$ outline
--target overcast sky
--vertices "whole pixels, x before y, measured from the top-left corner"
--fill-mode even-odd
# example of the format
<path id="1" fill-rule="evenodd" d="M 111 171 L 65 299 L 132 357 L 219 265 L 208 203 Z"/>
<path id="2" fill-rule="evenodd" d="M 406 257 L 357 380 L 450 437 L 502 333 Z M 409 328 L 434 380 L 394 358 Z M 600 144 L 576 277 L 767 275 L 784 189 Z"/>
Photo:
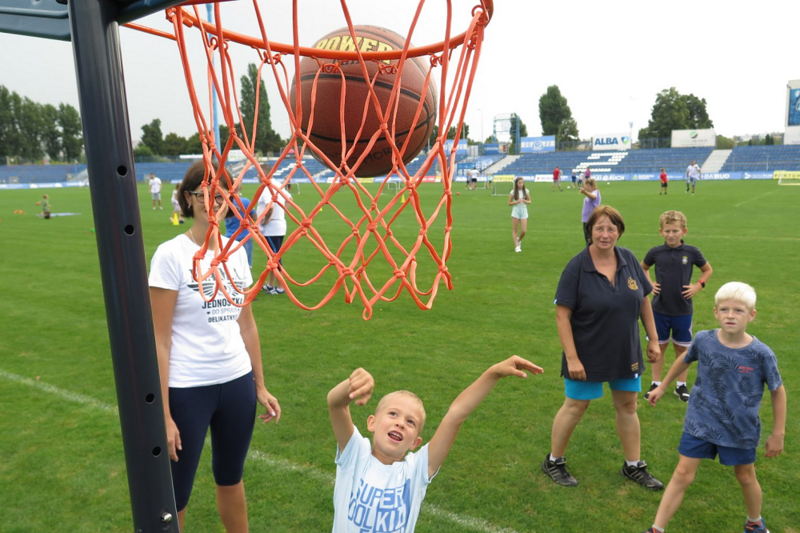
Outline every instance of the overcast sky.
<path id="1" fill-rule="evenodd" d="M 525 0 L 495 0 L 495 15 L 486 30 L 484 48 L 466 118 L 473 138 L 489 136 L 497 114 L 517 113 L 527 125 L 529 136 L 541 134 L 537 101 L 549 85 L 558 85 L 570 106 L 582 139 L 605 133 L 626 133 L 646 126 L 658 91 L 674 86 L 679 92 L 705 98 L 717 133 L 727 136 L 784 131 L 787 80 L 800 78 L 800 65 L 797 24 L 800 19 L 800 3 L 796 0 L 764 0 L 741 4 L 711 0 L 657 2 L 641 1 L 584 1 L 533 2 Z M 120 30 L 133 141 L 141 137 L 141 126 L 160 117 L 164 134 L 171 132 L 188 137 L 196 131 L 176 46 L 173 42 L 124 28 Z M 40 103 L 69 103 L 79 108 L 71 43 L 0 34 L 0 85 Z M 349 0 L 355 24 L 380 25 L 406 35 L 416 1 Z M 312 45 L 320 36 L 345 25 L 338 0 L 301 0 L 301 44 Z M 289 0 L 261 1 L 268 35 L 276 41 L 291 42 Z M 428 44 L 442 40 L 444 0 L 427 0 L 423 20 L 413 37 L 414 44 Z M 227 28 L 255 35 L 250 0 L 222 3 L 222 18 Z M 267 74 L 273 126 L 284 138 L 289 134 L 288 121 L 271 76 Z M 455 29 L 464 30 L 473 1 L 453 0 Z M 257 57 L 252 50 L 237 47 L 235 68 L 239 78 Z M 141 21 L 149 26 L 171 30 L 162 14 Z M 201 51 L 197 41 L 192 41 L 195 51 Z"/>

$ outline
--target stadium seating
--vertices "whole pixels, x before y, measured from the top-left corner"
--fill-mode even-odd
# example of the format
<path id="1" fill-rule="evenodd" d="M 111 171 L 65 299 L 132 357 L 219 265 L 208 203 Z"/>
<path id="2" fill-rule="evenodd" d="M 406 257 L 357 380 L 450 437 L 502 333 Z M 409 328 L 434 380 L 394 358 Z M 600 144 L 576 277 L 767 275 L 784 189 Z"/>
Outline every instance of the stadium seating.
<path id="1" fill-rule="evenodd" d="M 769 172 L 777 170 L 800 170 L 800 145 L 793 145 L 781 146 L 771 145 L 769 146 L 738 146 L 734 148 L 723 166 L 720 172 Z"/>

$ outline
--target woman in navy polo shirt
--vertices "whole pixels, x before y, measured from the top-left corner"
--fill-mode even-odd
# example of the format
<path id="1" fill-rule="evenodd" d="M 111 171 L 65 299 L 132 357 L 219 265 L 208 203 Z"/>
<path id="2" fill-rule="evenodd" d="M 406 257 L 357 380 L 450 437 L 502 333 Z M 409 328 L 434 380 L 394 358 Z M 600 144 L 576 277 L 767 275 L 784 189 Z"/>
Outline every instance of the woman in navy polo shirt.
<path id="1" fill-rule="evenodd" d="M 651 305 L 647 296 L 653 289 L 633 253 L 615 245 L 625 229 L 623 218 L 618 211 L 608 206 L 598 206 L 586 222 L 590 238 L 589 245 L 570 261 L 561 275 L 556 294 L 556 316 L 559 336 L 563 349 L 561 374 L 565 380 L 566 399 L 554 420 L 551 438 L 551 452 L 545 458 L 541 469 L 561 486 L 577 486 L 577 481 L 566 469 L 565 451 L 573 432 L 592 400 L 603 397 L 603 382 L 609 383 L 616 413 L 616 424 L 625 457 L 621 474 L 649 489 L 662 490 L 664 485 L 647 472 L 647 464 L 640 458 L 640 426 L 636 410 L 644 364 L 640 342 L 638 321 L 642 321 L 649 337 L 647 353 L 650 362 L 655 361 L 660 353 Z"/>

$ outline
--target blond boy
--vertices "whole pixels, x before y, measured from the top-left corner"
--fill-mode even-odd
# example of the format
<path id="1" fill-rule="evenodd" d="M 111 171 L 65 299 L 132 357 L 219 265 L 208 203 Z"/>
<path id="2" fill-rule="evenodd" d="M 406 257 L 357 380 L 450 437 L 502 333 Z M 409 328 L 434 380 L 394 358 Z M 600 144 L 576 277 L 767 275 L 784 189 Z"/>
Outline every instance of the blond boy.
<path id="1" fill-rule="evenodd" d="M 653 311 L 662 356 L 651 366 L 652 378 L 651 386 L 645 396 L 647 400 L 651 391 L 661 384 L 661 377 L 668 346 L 671 340 L 674 348 L 676 360 L 682 358 L 692 341 L 693 296 L 702 291 L 712 275 L 713 269 L 698 248 L 685 244 L 683 238 L 687 233 L 687 221 L 685 215 L 678 211 L 671 210 L 661 214 L 659 231 L 664 240 L 664 244 L 650 249 L 640 264 L 653 286 Z M 674 393 L 682 402 L 688 402 L 690 394 L 687 384 L 687 372 L 679 375 Z M 696 283 L 690 283 L 695 265 L 700 269 L 700 275 Z M 649 269 L 655 264 L 656 282 L 651 281 Z"/>
<path id="2" fill-rule="evenodd" d="M 422 443 L 422 432 L 426 418 L 423 402 L 414 394 L 407 391 L 392 392 L 382 398 L 373 414 L 367 418 L 367 428 L 373 435 L 372 445 L 353 424 L 349 404 L 365 405 L 373 392 L 374 380 L 366 370 L 359 368 L 328 393 L 328 403 L 331 422 L 338 446 L 336 457 L 337 470 L 334 492 L 334 518 L 333 533 L 367 533 L 381 531 L 413 532 L 427 488 L 447 456 L 463 422 L 488 394 L 500 379 L 509 376 L 526 377 L 525 371 L 535 374 L 543 372 L 541 368 L 517 356 L 492 366 L 476 381 L 460 394 L 452 404 L 431 440 L 416 453 L 412 452 Z"/>
<path id="3" fill-rule="evenodd" d="M 670 369 L 663 383 L 650 393 L 649 402 L 654 407 L 671 382 L 694 362 L 698 361 L 697 378 L 685 417 L 683 434 L 679 446 L 679 462 L 663 496 L 653 526 L 645 533 L 662 533 L 680 505 L 686 490 L 693 481 L 701 460 L 719 458 L 721 465 L 733 466 L 735 476 L 741 487 L 747 511 L 744 532 L 769 533 L 761 514 L 762 492 L 755 473 L 754 465 L 761 427 L 759 412 L 765 384 L 770 392 L 773 410 L 773 430 L 765 445 L 766 457 L 775 457 L 782 452 L 784 445 L 786 410 L 786 395 L 775 356 L 770 348 L 746 332 L 746 325 L 756 317 L 756 294 L 751 286 L 737 281 L 722 285 L 715 297 L 714 315 L 720 325 L 719 329 L 699 332 L 684 358 L 677 360 Z"/>

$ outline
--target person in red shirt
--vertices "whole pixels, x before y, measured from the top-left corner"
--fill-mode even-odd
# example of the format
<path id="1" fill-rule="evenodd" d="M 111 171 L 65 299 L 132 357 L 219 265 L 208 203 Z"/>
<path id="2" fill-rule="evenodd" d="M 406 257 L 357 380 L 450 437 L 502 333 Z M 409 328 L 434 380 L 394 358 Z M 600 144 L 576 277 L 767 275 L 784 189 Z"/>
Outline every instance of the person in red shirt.
<path id="1" fill-rule="evenodd" d="M 666 195 L 667 193 L 668 178 L 664 168 L 661 168 L 661 172 L 660 177 L 661 185 L 659 195 L 663 194 Z"/>
<path id="2" fill-rule="evenodd" d="M 560 191 L 563 192 L 563 190 L 560 183 L 561 171 L 559 167 L 558 166 L 554 169 L 553 174 L 553 183 L 551 189 L 553 193 L 555 190 L 556 185 L 557 185 Z"/>

